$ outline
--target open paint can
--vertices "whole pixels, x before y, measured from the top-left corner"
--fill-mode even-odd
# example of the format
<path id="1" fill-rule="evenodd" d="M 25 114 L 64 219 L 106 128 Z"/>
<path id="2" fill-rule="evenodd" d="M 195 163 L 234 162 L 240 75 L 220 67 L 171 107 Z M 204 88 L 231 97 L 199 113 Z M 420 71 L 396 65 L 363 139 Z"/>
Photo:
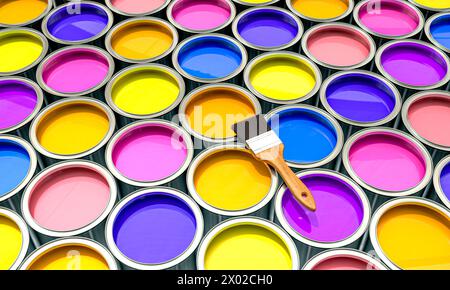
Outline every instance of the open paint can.
<path id="1" fill-rule="evenodd" d="M 443 11 L 450 11 L 450 1 L 448 0 L 409 0 L 410 2 L 419 7 L 425 10 L 430 11 L 438 11 L 436 12 Z"/>
<path id="2" fill-rule="evenodd" d="M 349 15 L 352 11 L 354 6 L 354 0 L 317 0 L 313 1 L 309 0 L 286 0 L 286 3 L 289 9 L 302 18 L 314 22 L 333 22 L 344 18 Z"/>
<path id="3" fill-rule="evenodd" d="M 235 2 L 243 6 L 265 6 L 273 4 L 281 0 L 232 0 Z"/>
<path id="4" fill-rule="evenodd" d="M 450 54 L 450 13 L 444 13 L 436 14 L 430 17 L 427 21 L 425 25 L 425 32 L 430 42 L 431 42 L 438 47 L 444 51 Z"/>
<path id="5" fill-rule="evenodd" d="M 169 4 L 170 0 L 153 0 L 149 1 L 135 0 L 105 0 L 106 5 L 113 11 L 124 16 L 133 17 L 140 16 L 144 16 L 154 14 L 162 10 Z"/>
<path id="6" fill-rule="evenodd" d="M 388 267 L 392 269 L 417 270 L 450 270 L 450 253 L 449 248 L 450 230 L 449 226 L 450 220 L 450 211 L 439 204 L 423 198 L 418 198 L 408 197 L 406 198 L 398 198 L 387 202 L 377 209 L 373 216 L 370 228 L 370 238 L 377 254 Z"/>
<path id="7" fill-rule="evenodd" d="M 95 241 L 84 238 L 73 237 L 71 238 L 57 239 L 42 246 L 29 255 L 20 267 L 20 270 L 118 270 L 117 264 L 114 258 L 108 250 L 103 246 Z"/>
<path id="8" fill-rule="evenodd" d="M 434 188 L 439 198 L 446 207 L 450 209 L 450 156 L 447 156 L 440 161 L 436 166 L 433 179 Z"/>
<path id="9" fill-rule="evenodd" d="M 27 253 L 29 245 L 29 233 L 27 225 L 20 215 L 19 215 L 14 211 L 1 207 L 0 208 L 0 256 L 2 257 L 0 260 L 0 270 L 16 270 L 22 262 Z"/>
<path id="10" fill-rule="evenodd" d="M 233 218 L 221 223 L 216 226 L 206 234 L 201 243 L 197 252 L 197 269 L 202 270 L 295 270 L 300 269 L 300 262 L 296 246 L 288 234 L 283 231 L 280 227 L 264 219 L 253 217 L 246 217 L 242 218 Z"/>
<path id="11" fill-rule="evenodd" d="M 149 189 L 144 189 L 130 194 L 116 205 L 108 219 L 105 229 L 107 243 L 114 256 L 121 262 L 131 268 L 143 270 L 159 270 L 173 267 L 186 260 L 196 249 L 203 234 L 203 219 L 200 209 L 194 201 L 184 193 L 174 189 L 163 187 L 156 187 Z"/>
<path id="12" fill-rule="evenodd" d="M 317 255 L 312 258 L 304 265 L 303 270 L 388 270 L 388 268 L 381 262 L 378 259 L 358 250 L 350 249 L 336 249 L 334 250 L 328 250 L 321 253 Z"/>
<path id="13" fill-rule="evenodd" d="M 0 9 L 0 27 L 4 27 L 25 26 L 32 24 L 43 18 L 52 8 L 53 4 L 53 0 L 37 0 L 33 1 L 25 0 L 3 0 Z"/>

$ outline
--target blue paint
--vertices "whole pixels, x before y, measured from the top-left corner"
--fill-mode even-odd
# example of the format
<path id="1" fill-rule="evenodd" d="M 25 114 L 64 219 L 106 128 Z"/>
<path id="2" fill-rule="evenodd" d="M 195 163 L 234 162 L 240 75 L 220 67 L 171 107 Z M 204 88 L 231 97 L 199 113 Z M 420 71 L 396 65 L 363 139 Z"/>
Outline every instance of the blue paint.
<path id="1" fill-rule="evenodd" d="M 336 146 L 338 137 L 336 129 L 328 119 L 319 113 L 306 108 L 288 108 L 273 115 L 269 120 L 269 124 L 273 130 L 277 133 L 280 138 L 285 145 L 284 158 L 291 163 L 304 164 L 308 164 L 318 162 L 322 160 L 331 154 Z"/>
<path id="2" fill-rule="evenodd" d="M 16 142 L 4 139 L 0 139 L 0 197 L 6 195 L 20 185 L 27 175 L 30 167 L 30 157 L 26 149 Z"/>
<path id="3" fill-rule="evenodd" d="M 450 50 L 450 13 L 449 13 L 442 15 L 433 20 L 430 26 L 430 33 L 433 38 L 443 46 L 446 48 Z"/>
<path id="4" fill-rule="evenodd" d="M 443 167 L 443 168 L 441 172 L 440 179 L 440 184 L 443 192 L 448 200 L 450 201 L 450 162 Z"/>
<path id="5" fill-rule="evenodd" d="M 188 74 L 196 78 L 208 80 L 218 79 L 227 77 L 238 69 L 242 62 L 242 55 L 238 46 L 231 41 L 225 38 L 217 36 L 203 36 L 186 42 L 180 50 L 178 56 L 178 62 L 181 68 Z"/>

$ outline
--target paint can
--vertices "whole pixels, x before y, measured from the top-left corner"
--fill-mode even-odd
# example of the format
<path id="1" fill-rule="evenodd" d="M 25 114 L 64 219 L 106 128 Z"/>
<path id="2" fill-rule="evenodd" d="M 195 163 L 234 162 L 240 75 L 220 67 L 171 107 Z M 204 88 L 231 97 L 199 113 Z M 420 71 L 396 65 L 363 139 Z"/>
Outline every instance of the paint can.
<path id="1" fill-rule="evenodd" d="M 241 218 L 233 218 L 221 223 L 216 226 L 206 234 L 201 243 L 197 252 L 197 270 L 298 270 L 300 267 L 300 261 L 297 249 L 294 243 L 287 233 L 278 226 L 264 219 L 253 217 L 245 217 Z"/>
<path id="2" fill-rule="evenodd" d="M 348 248 L 350 249 L 342 249 L 328 250 L 321 253 L 315 256 L 311 259 L 304 265 L 303 270 L 389 270 L 386 266 L 375 257 L 373 257 L 364 252 Z"/>
<path id="3" fill-rule="evenodd" d="M 181 75 L 177 72 L 169 67 L 158 64 L 140 64 L 127 67 L 114 75 L 106 87 L 105 92 L 105 97 L 108 104 L 115 112 L 121 116 L 118 120 L 122 126 L 126 124 L 131 123 L 133 119 L 144 119 L 165 116 L 169 119 L 175 114 L 171 111 L 178 105 L 185 94 L 185 83 Z"/>
<path id="4" fill-rule="evenodd" d="M 182 101 L 179 108 L 179 117 L 181 125 L 195 138 L 195 148 L 199 149 L 208 147 L 213 144 L 222 143 L 222 144 L 235 141 L 236 133 L 230 128 L 234 124 L 261 113 L 261 107 L 257 98 L 252 95 L 249 91 L 237 85 L 223 83 L 221 84 L 214 84 L 204 85 L 190 92 Z"/>
<path id="5" fill-rule="evenodd" d="M 0 27 L 6 27 L 27 26 L 31 25 L 36 22 L 43 18 L 52 8 L 53 4 L 52 0 L 37 0 L 33 1 L 21 0 L 4 0 L 0 9 Z"/>
<path id="6" fill-rule="evenodd" d="M 7 77 L 3 78 L 0 78 L 0 115 L 2 118 L 0 121 L 0 135 L 9 132 L 15 132 L 20 136 L 28 138 L 28 123 L 34 118 L 41 108 L 43 104 L 43 94 L 41 88 L 35 83 L 25 78 L 19 77 Z"/>
<path id="7" fill-rule="evenodd" d="M 70 2 L 57 7 L 50 12 L 42 21 L 42 30 L 46 37 L 59 45 L 57 46 L 68 45 L 78 45 L 88 43 L 94 43 L 98 46 L 104 45 L 98 39 L 104 36 L 111 27 L 113 23 L 113 14 L 108 8 L 103 5 L 96 2 L 86 1 L 73 4 L 75 3 Z"/>
<path id="8" fill-rule="evenodd" d="M 431 270 L 446 270 L 450 269 L 450 253 L 448 244 L 450 233 L 449 225 L 450 221 L 450 212 L 442 206 L 432 201 L 422 198 L 407 197 L 394 199 L 385 203 L 374 213 L 370 227 L 370 238 L 376 252 L 383 262 L 391 269 L 418 270 L 422 269 Z"/>
<path id="9" fill-rule="evenodd" d="M 425 25 L 425 32 L 429 41 L 439 48 L 446 52 L 448 55 L 450 52 L 450 35 L 449 37 L 450 29 L 450 13 L 442 13 L 436 14 L 429 18 L 428 19 Z"/>
<path id="10" fill-rule="evenodd" d="M 446 207 L 450 209 L 450 155 L 448 155 L 439 162 L 436 166 L 433 178 L 433 182 L 435 191 L 437 195 L 440 200 Z"/>
<path id="11" fill-rule="evenodd" d="M 297 247 L 303 251 L 299 254 L 308 260 L 308 250 L 315 254 L 322 249 L 336 248 L 346 246 L 356 246 L 360 238 L 368 228 L 371 212 L 369 201 L 363 190 L 352 180 L 344 175 L 334 171 L 323 169 L 314 169 L 300 172 L 296 175 L 306 184 L 314 196 L 318 209 L 314 212 L 309 211 L 296 201 L 294 197 L 284 184 L 279 189 L 274 201 L 275 212 L 277 220 L 290 235 L 299 242 Z"/>
<path id="12" fill-rule="evenodd" d="M 48 167 L 35 176 L 24 191 L 21 203 L 21 211 L 29 226 L 39 233 L 39 239 L 42 244 L 49 241 L 54 237 L 68 237 L 86 234 L 98 241 L 103 239 L 103 230 L 99 227 L 112 209 L 117 199 L 117 187 L 114 177 L 103 167 L 93 162 L 84 160 L 74 160 L 61 162 Z"/>
<path id="13" fill-rule="evenodd" d="M 302 0 L 286 0 L 287 7 L 297 15 L 302 18 L 311 22 L 334 22 L 345 18 L 350 15 L 353 9 L 354 5 L 354 0 L 320 0 L 316 1 Z"/>
<path id="14" fill-rule="evenodd" d="M 118 0 L 105 0 L 106 5 L 114 12 L 120 15 L 127 17 L 140 17 L 149 15 L 156 14 L 164 9 L 169 4 L 170 0 L 154 0 L 150 1 L 134 0 L 128 0 L 124 1 Z"/>
<path id="15" fill-rule="evenodd" d="M 266 114 L 267 122 L 280 138 L 284 145 L 284 157 L 289 167 L 298 168 L 332 167 L 332 162 L 340 152 L 344 141 L 343 132 L 338 122 L 330 115 L 326 112 L 313 106 L 305 105 L 285 105 L 275 109 Z"/>
<path id="16" fill-rule="evenodd" d="M 262 106 L 264 112 L 277 107 L 273 104 L 293 104 L 307 101 L 315 96 L 319 89 L 322 81 L 322 76 L 320 70 L 312 61 L 305 57 L 293 52 L 282 51 L 280 52 L 268 52 L 260 55 L 251 60 L 244 71 L 244 80 L 245 84 L 249 90 L 263 101 Z"/>
<path id="17" fill-rule="evenodd" d="M 46 166 L 56 163 L 59 160 L 64 160 L 80 158 L 89 159 L 104 164 L 104 146 L 112 135 L 115 129 L 115 119 L 114 114 L 110 108 L 105 104 L 97 100 L 90 98 L 68 98 L 55 102 L 48 106 L 38 114 L 31 124 L 29 134 L 31 142 L 36 149 L 44 158 L 44 162 Z"/>
<path id="18" fill-rule="evenodd" d="M 2 257 L 0 261 L 0 270 L 16 270 L 22 262 L 26 255 L 29 247 L 29 233 L 27 225 L 20 215 L 18 215 L 15 211 L 0 207 L 0 236 L 2 237 L 0 243 L 0 256 Z"/>
<path id="19" fill-rule="evenodd" d="M 159 60 L 166 65 L 169 61 L 165 59 L 173 50 L 176 46 L 178 42 L 178 31 L 168 22 L 159 18 L 149 17 L 143 17 L 141 18 L 131 18 L 121 22 L 114 26 L 108 33 L 105 40 L 105 45 L 109 53 L 121 62 L 132 63 L 144 63 L 153 62 Z M 125 66 L 121 64 L 122 68 Z"/>
<path id="20" fill-rule="evenodd" d="M 76 237 L 71 238 L 62 238 L 48 243 L 39 248 L 27 257 L 20 267 L 20 270 L 119 270 L 116 261 L 107 249 L 96 241 L 84 238 Z"/>
<path id="21" fill-rule="evenodd" d="M 0 202 L 10 199 L 14 197 L 14 201 L 11 201 L 14 206 L 18 203 L 15 197 L 17 193 L 21 192 L 34 175 L 37 165 L 37 157 L 33 146 L 23 139 L 22 138 L 10 135 L 0 135 L 0 176 L 2 177 L 0 181 Z"/>
<path id="22" fill-rule="evenodd" d="M 375 55 L 376 49 L 375 43 L 370 35 L 361 29 L 355 26 L 349 24 L 336 22 L 337 23 L 329 23 L 319 24 L 314 26 L 304 33 L 301 43 L 302 51 L 311 59 L 323 68 L 322 72 L 324 76 L 328 77 L 333 72 L 341 70 L 349 70 L 364 67 L 370 63 Z"/>
<path id="23" fill-rule="evenodd" d="M 33 79 L 34 70 L 33 69 L 44 57 L 47 53 L 48 49 L 48 42 L 45 36 L 39 32 L 35 30 L 27 28 L 9 28 L 0 30 L 0 76 L 18 75 L 19 74 Z"/>
<path id="24" fill-rule="evenodd" d="M 129 195 L 117 204 L 108 218 L 105 230 L 107 245 L 115 257 L 127 267 L 143 270 L 158 270 L 179 267 L 183 265 L 193 266 L 194 261 L 192 253 L 196 250 L 203 234 L 203 219 L 201 211 L 197 204 L 183 192 L 168 187 L 156 187 L 137 191 Z"/>
<path id="25" fill-rule="evenodd" d="M 236 81 L 238 75 L 244 68 L 247 62 L 247 53 L 244 47 L 238 41 L 231 37 L 226 35 L 212 33 L 214 34 L 203 34 L 190 37 L 181 42 L 174 51 L 172 55 L 172 64 L 179 73 L 193 82 L 189 82 L 189 85 L 195 86 L 199 83 L 214 83 L 223 82 L 227 80 Z M 188 87 L 189 91 L 194 87 Z"/>
<path id="26" fill-rule="evenodd" d="M 81 95 L 87 95 L 99 98 L 104 98 L 101 88 L 109 81 L 114 71 L 114 60 L 107 52 L 102 49 L 93 46 L 83 45 L 79 46 L 71 46 L 63 48 L 53 52 L 42 61 L 37 68 L 36 77 L 37 81 L 41 88 L 53 96 L 62 97 L 77 97 Z"/>
<path id="27" fill-rule="evenodd" d="M 448 0 L 409 0 L 409 2 L 413 3 L 413 4 L 422 9 L 427 11 L 428 15 L 429 11 L 436 12 L 444 12 L 450 11 L 450 1 Z"/>
<path id="28" fill-rule="evenodd" d="M 296 44 L 300 39 L 303 33 L 303 25 L 300 19 L 290 12 L 281 8 L 271 6 L 269 7 L 256 7 L 248 9 L 240 13 L 235 19 L 232 26 L 233 35 L 242 43 L 249 48 L 250 57 L 255 56 L 261 51 L 273 51 L 287 49 Z"/>
<path id="29" fill-rule="evenodd" d="M 230 216 L 252 215 L 269 219 L 270 211 L 268 204 L 274 195 L 278 185 L 278 177 L 275 171 L 263 162 L 256 159 L 249 150 L 245 149 L 245 146 L 240 144 L 228 144 L 226 145 L 216 145 L 201 152 L 192 162 L 187 172 L 187 176 L 186 181 L 190 195 L 205 210 L 204 214 L 207 230 L 221 221 Z"/>
<path id="30" fill-rule="evenodd" d="M 250 6 L 265 6 L 277 3 L 277 2 L 281 0 L 233 0 L 235 3 L 239 5 L 239 7 L 245 7 L 243 8 Z"/>
<path id="31" fill-rule="evenodd" d="M 115 177 L 121 181 L 121 194 L 124 195 L 135 190 L 140 187 L 150 187 L 168 183 L 174 187 L 185 187 L 185 182 L 174 180 L 184 173 L 192 159 L 194 151 L 192 141 L 190 136 L 185 130 L 174 123 L 165 120 L 155 119 L 151 120 L 136 121 L 122 128 L 112 137 L 106 148 L 106 163 L 108 168 Z"/>
<path id="32" fill-rule="evenodd" d="M 417 34 L 422 31 L 425 22 L 424 17 L 418 8 L 408 2 L 396 0 L 365 0 L 356 5 L 353 12 L 353 17 L 358 25 L 360 27 L 377 38 L 379 44 L 383 43 L 383 39 L 401 39 L 414 37 Z"/>
<path id="33" fill-rule="evenodd" d="M 182 31 L 187 32 L 184 34 L 189 35 L 195 33 L 210 33 L 224 29 L 232 22 L 236 15 L 236 10 L 235 6 L 231 0 L 173 0 L 167 8 L 167 19 L 176 27 Z"/>

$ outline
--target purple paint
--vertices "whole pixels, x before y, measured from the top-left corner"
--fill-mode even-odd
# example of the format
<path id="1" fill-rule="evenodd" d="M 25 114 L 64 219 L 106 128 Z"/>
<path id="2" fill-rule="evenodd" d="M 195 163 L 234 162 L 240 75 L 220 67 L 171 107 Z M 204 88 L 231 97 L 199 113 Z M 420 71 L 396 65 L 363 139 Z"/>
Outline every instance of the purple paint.
<path id="1" fill-rule="evenodd" d="M 108 14 L 102 6 L 86 3 L 78 3 L 76 7 L 72 4 L 68 6 L 64 6 L 56 10 L 49 16 L 46 27 L 49 33 L 55 38 L 67 42 L 78 42 L 87 40 L 98 36 L 108 25 L 110 18 Z"/>
<path id="2" fill-rule="evenodd" d="M 443 168 L 440 175 L 440 184 L 443 192 L 449 201 L 450 201 L 450 162 L 443 167 Z"/>
<path id="3" fill-rule="evenodd" d="M 30 116 L 36 109 L 38 98 L 37 94 L 34 88 L 26 82 L 15 79 L 4 79 L 0 81 L 0 131 L 8 129 L 18 125 Z"/>
<path id="4" fill-rule="evenodd" d="M 296 201 L 290 191 L 286 190 L 282 199 L 282 208 L 283 214 L 290 226 L 297 232 L 305 238 L 318 242 L 329 243 L 341 241 L 348 238 L 356 232 L 362 223 L 364 215 L 363 203 L 355 189 L 345 181 L 332 175 L 324 173 L 311 173 L 300 178 L 311 191 L 316 202 L 317 210 L 313 212 L 306 209 Z"/>
<path id="5" fill-rule="evenodd" d="M 126 257 L 140 263 L 151 264 L 159 264 L 167 262 L 181 255 L 189 247 L 193 240 L 196 232 L 197 225 L 194 213 L 190 207 L 182 200 L 176 196 L 166 192 L 153 192 L 149 193 L 144 193 L 133 199 L 124 205 L 119 212 L 114 221 L 113 228 L 113 238 L 118 248 Z"/>
<path id="6" fill-rule="evenodd" d="M 413 87 L 423 87 L 436 85 L 446 77 L 448 73 L 448 67 L 445 58 L 436 50 L 424 44 L 408 41 L 400 41 L 388 45 L 382 53 L 380 61 L 383 68 L 394 80 Z"/>
<path id="7" fill-rule="evenodd" d="M 332 110 L 342 117 L 351 121 L 363 123 L 376 122 L 384 119 L 392 113 L 396 104 L 396 100 L 395 93 L 387 83 L 381 79 L 366 73 L 359 72 L 357 73 L 345 73 L 333 79 L 328 85 L 325 92 L 326 101 L 331 106 Z"/>
<path id="8" fill-rule="evenodd" d="M 237 30 L 239 34 L 249 45 L 265 48 L 275 48 L 287 45 L 295 39 L 300 32 L 300 27 L 292 16 L 286 12 L 280 10 L 264 8 L 257 8 L 259 9 L 251 10 L 243 15 L 242 15 L 237 24 Z"/>

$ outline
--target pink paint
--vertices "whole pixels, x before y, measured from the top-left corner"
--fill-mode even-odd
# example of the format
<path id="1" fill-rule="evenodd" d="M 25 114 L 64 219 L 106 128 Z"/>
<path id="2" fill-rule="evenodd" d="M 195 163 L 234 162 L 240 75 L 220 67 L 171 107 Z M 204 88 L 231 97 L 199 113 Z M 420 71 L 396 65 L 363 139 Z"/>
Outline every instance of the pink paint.
<path id="1" fill-rule="evenodd" d="M 111 5 L 121 12 L 129 14 L 147 14 L 157 10 L 166 3 L 167 0 L 111 0 Z"/>
<path id="2" fill-rule="evenodd" d="M 225 24 L 229 20 L 231 13 L 230 5 L 226 1 L 216 0 L 179 0 L 173 7 L 172 12 L 172 16 L 179 25 L 190 30 L 203 31 L 215 29 Z"/>
<path id="3" fill-rule="evenodd" d="M 345 256 L 334 256 L 336 257 L 331 257 L 318 262 L 317 264 L 312 267 L 312 270 L 380 270 L 373 265 L 369 263 L 369 262 L 357 257 Z"/>
<path id="4" fill-rule="evenodd" d="M 79 229 L 85 227 L 97 219 L 105 211 L 110 199 L 110 188 L 108 183 L 101 173 L 92 168 L 81 165 L 69 165 L 62 168 L 58 168 L 49 172 L 43 176 L 33 189 L 30 195 L 28 204 L 31 215 L 37 224 L 44 228 L 54 231 L 70 231 Z"/>
<path id="5" fill-rule="evenodd" d="M 397 133 L 387 132 L 371 132 L 359 137 L 351 146 L 349 153 L 349 159 L 351 167 L 358 177 L 371 186 L 381 190 L 392 191 L 402 191 L 410 189 L 418 185 L 424 178 L 426 171 L 426 162 L 424 157 L 418 146 L 403 136 Z"/>
<path id="6" fill-rule="evenodd" d="M 329 66 L 342 67 L 349 67 L 361 64 L 369 58 L 371 51 L 370 41 L 360 32 L 354 28 L 342 25 L 336 25 L 325 25 L 314 30 L 309 36 L 306 42 L 307 48 L 311 55 L 319 61 Z"/>
<path id="7" fill-rule="evenodd" d="M 108 74 L 109 68 L 109 63 L 107 58 L 98 51 L 91 48 L 69 48 L 58 53 L 45 61 L 42 76 L 44 83 L 51 89 L 57 92 L 70 94 L 79 93 L 81 94 L 98 86 L 104 81 Z"/>
<path id="8" fill-rule="evenodd" d="M 122 133 L 112 150 L 112 161 L 117 170 L 124 176 L 129 179 L 141 182 L 151 182 L 161 180 L 170 176 L 177 172 L 182 166 L 187 158 L 187 147 L 184 139 L 171 128 L 162 124 L 150 123 L 131 128 Z"/>
<path id="9" fill-rule="evenodd" d="M 450 94 L 434 93 L 428 93 L 427 95 L 411 103 L 408 110 L 407 115 L 408 120 L 413 130 L 423 138 L 435 144 L 442 146 L 450 147 Z"/>
<path id="10" fill-rule="evenodd" d="M 399 37 L 410 34 L 418 28 L 420 21 L 419 12 L 409 6 L 401 1 L 393 0 L 372 0 L 361 6 L 358 16 L 361 23 L 371 31 L 379 35 Z"/>

